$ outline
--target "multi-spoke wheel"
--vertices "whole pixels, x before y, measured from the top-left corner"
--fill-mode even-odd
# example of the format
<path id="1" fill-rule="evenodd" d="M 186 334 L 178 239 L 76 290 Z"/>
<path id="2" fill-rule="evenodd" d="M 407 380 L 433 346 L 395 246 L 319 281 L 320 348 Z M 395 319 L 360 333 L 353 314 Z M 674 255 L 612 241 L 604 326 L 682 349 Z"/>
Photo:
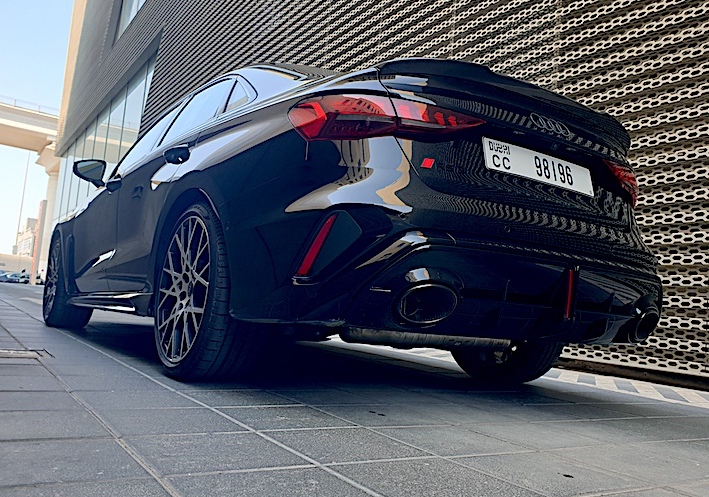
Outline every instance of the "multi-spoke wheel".
<path id="1" fill-rule="evenodd" d="M 521 383 L 533 380 L 545 374 L 552 366 L 561 353 L 564 346 L 562 343 L 524 342 L 520 343 L 514 343 L 504 350 L 498 350 L 486 348 L 474 349 L 464 349 L 453 351 L 452 355 L 460 367 L 468 374 L 476 380 L 492 383 Z"/>
<path id="2" fill-rule="evenodd" d="M 92 314 L 92 309 L 81 308 L 68 304 L 69 297 L 66 288 L 62 258 L 61 239 L 56 235 L 51 244 L 48 263 L 46 279 L 43 291 L 43 316 L 45 323 L 49 326 L 67 328 L 83 328 L 88 322 Z"/>
<path id="3" fill-rule="evenodd" d="M 181 379 L 201 379 L 245 372 L 253 363 L 262 342 L 254 331 L 247 326 L 233 323 L 228 313 L 230 283 L 228 275 L 228 263 L 223 235 L 217 217 L 209 206 L 200 203 L 192 206 L 178 219 L 171 233 L 156 281 L 155 308 L 155 341 L 159 356 L 167 373 Z"/>

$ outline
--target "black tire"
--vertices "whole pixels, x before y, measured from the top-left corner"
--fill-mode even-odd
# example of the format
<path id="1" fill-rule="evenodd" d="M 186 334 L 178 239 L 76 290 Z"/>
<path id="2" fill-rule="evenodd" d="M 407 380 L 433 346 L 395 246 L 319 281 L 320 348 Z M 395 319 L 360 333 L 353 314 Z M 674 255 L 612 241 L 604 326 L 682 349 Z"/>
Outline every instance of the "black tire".
<path id="1" fill-rule="evenodd" d="M 253 325 L 234 321 L 229 315 L 230 284 L 228 262 L 223 233 L 218 218 L 209 205 L 197 203 L 187 209 L 173 226 L 162 255 L 158 260 L 161 265 L 156 276 L 154 333 L 156 348 L 166 374 L 181 380 L 201 380 L 240 376 L 250 371 L 258 360 L 264 347 L 265 335 Z"/>
<path id="2" fill-rule="evenodd" d="M 552 342 L 523 342 L 521 343 L 514 343 L 502 351 L 488 348 L 472 349 L 463 349 L 452 352 L 453 357 L 461 368 L 475 380 L 488 383 L 499 383 L 514 384 L 528 382 L 540 377 L 549 371 L 561 353 L 565 344 Z"/>
<path id="3" fill-rule="evenodd" d="M 78 307 L 68 304 L 70 296 L 66 290 L 66 284 L 63 266 L 62 245 L 59 237 L 55 237 L 52 242 L 48 259 L 47 274 L 43 292 L 43 319 L 48 326 L 61 328 L 78 329 L 85 327 L 92 315 L 92 309 Z"/>

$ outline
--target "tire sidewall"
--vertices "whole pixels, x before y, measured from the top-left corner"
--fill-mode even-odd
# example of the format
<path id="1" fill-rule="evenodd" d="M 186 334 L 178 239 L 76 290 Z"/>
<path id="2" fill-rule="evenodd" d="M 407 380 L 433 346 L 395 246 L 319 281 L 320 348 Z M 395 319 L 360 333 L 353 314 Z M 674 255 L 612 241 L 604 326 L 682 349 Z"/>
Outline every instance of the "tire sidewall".
<path id="1" fill-rule="evenodd" d="M 196 203 L 186 209 L 174 224 L 167 239 L 161 244 L 162 248 L 160 255 L 157 259 L 159 263 L 155 278 L 156 303 L 154 325 L 154 339 L 157 352 L 161 362 L 167 374 L 171 376 L 185 379 L 202 375 L 201 371 L 204 367 L 202 363 L 207 340 L 212 329 L 226 329 L 228 324 L 227 299 L 217 299 L 215 294 L 225 290 L 218 288 L 218 281 L 228 277 L 228 270 L 219 266 L 217 262 L 219 257 L 219 245 L 223 243 L 221 229 L 218 219 L 211 208 L 201 203 Z M 209 240 L 209 254 L 210 258 L 209 281 L 205 310 L 196 338 L 190 349 L 182 359 L 176 362 L 170 361 L 162 350 L 161 339 L 158 327 L 158 305 L 160 297 L 160 287 L 164 264 L 174 236 L 184 221 L 196 215 L 205 225 Z"/>
<path id="2" fill-rule="evenodd" d="M 64 286 L 63 270 L 62 265 L 61 242 L 60 238 L 55 236 L 52 240 L 50 247 L 50 251 L 48 259 L 51 265 L 56 254 L 56 281 L 51 285 L 47 285 L 46 280 L 43 290 L 43 298 L 42 302 L 43 318 L 46 324 L 50 325 L 54 319 L 57 312 L 57 308 L 62 298 L 66 298 Z M 51 308 L 47 307 L 48 292 L 52 290 L 52 285 L 54 289 L 54 296 Z M 50 274 L 51 266 L 47 272 L 47 280 Z"/>

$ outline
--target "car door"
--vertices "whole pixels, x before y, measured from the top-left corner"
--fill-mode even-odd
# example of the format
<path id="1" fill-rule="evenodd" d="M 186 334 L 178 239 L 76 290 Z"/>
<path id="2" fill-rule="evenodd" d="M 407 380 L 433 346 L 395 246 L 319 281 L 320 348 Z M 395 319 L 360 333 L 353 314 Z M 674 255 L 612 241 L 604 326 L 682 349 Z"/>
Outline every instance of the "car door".
<path id="1" fill-rule="evenodd" d="M 224 108 L 234 83 L 233 77 L 220 80 L 197 92 L 189 98 L 186 104 L 174 110 L 177 117 L 166 126 L 165 136 L 149 151 L 132 158 L 131 162 L 124 161 L 118 168 L 117 175 L 121 182 L 118 205 L 116 253 L 111 264 L 107 269 L 110 289 L 114 292 L 143 291 L 145 287 L 155 230 L 169 187 L 169 181 L 156 181 L 156 177 L 169 178 L 169 170 L 176 166 L 165 162 L 163 152 L 173 146 L 194 143 L 202 125 L 215 117 Z"/>
<path id="2" fill-rule="evenodd" d="M 104 187 L 100 187 L 92 192 L 77 208 L 71 221 L 72 236 L 66 241 L 67 267 L 73 274 L 73 280 L 79 293 L 92 293 L 109 291 L 105 270 L 106 264 L 114 254 L 116 236 L 115 223 L 118 200 L 117 196 Z"/>

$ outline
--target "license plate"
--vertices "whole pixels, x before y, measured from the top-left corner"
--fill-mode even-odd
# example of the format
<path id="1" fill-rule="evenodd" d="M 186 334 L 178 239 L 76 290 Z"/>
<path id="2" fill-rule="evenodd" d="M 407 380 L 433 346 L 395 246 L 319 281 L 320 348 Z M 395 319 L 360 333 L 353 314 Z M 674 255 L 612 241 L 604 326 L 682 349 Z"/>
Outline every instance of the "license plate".
<path id="1" fill-rule="evenodd" d="M 483 137 L 484 156 L 486 168 L 496 171 L 524 177 L 580 193 L 589 196 L 594 196 L 593 186 L 589 169 L 582 166 L 522 147 Z"/>

